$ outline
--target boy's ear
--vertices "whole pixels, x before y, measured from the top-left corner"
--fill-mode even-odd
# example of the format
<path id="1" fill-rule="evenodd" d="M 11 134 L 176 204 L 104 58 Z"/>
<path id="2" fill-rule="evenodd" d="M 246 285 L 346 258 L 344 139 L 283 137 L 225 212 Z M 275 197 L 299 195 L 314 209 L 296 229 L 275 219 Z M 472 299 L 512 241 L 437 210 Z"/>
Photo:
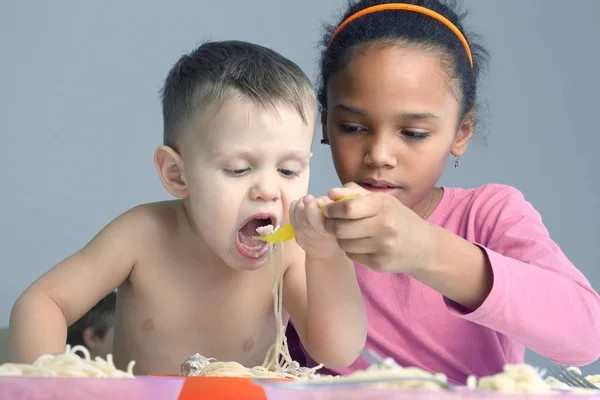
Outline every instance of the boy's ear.
<path id="1" fill-rule="evenodd" d="M 458 129 L 457 135 L 451 148 L 451 154 L 457 157 L 462 156 L 466 151 L 469 143 L 472 137 L 475 120 L 475 109 L 473 108 L 466 114 L 461 123 Z"/>
<path id="2" fill-rule="evenodd" d="M 321 114 L 322 136 L 322 143 L 329 143 L 329 139 L 327 129 L 327 111 L 322 109 Z"/>
<path id="3" fill-rule="evenodd" d="M 185 176 L 182 159 L 178 152 L 169 146 L 160 146 L 156 151 L 154 157 L 154 161 L 162 183 L 166 190 L 172 195 L 177 198 L 184 198 L 188 196 L 187 187 L 185 180 Z"/>

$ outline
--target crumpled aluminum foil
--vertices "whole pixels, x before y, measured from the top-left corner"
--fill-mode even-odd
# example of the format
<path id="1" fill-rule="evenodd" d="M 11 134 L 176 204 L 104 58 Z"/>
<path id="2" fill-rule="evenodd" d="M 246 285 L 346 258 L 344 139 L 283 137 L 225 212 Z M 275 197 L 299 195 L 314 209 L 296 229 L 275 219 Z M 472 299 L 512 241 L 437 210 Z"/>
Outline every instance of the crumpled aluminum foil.
<path id="1" fill-rule="evenodd" d="M 195 353 L 186 360 L 181 366 L 181 376 L 199 376 L 202 370 L 211 363 L 217 360 L 205 357 L 198 353 Z"/>

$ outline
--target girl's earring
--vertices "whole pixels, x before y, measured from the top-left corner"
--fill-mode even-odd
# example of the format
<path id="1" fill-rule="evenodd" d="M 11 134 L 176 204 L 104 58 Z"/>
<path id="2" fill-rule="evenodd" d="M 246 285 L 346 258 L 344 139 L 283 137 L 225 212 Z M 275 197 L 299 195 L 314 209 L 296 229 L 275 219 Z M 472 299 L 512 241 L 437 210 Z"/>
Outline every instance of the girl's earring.
<path id="1" fill-rule="evenodd" d="M 461 156 L 459 152 L 459 155 L 455 156 L 454 163 L 454 167 L 457 168 L 460 166 L 460 156 Z"/>
<path id="2" fill-rule="evenodd" d="M 322 144 L 328 145 L 329 143 L 330 142 L 326 139 L 321 139 L 320 142 Z"/>

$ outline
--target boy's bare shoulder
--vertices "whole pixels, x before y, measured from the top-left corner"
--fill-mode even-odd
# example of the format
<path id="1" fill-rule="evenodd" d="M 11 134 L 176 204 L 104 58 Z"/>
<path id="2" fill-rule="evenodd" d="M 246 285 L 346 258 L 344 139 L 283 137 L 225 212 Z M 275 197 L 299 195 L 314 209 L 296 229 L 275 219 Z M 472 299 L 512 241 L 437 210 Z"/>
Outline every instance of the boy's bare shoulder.
<path id="1" fill-rule="evenodd" d="M 21 297 L 26 298 L 30 294 L 41 294 L 53 300 L 60 308 L 68 324 L 73 323 L 105 296 L 116 288 L 121 286 L 130 276 L 135 267 L 145 262 L 151 249 L 165 249 L 159 245 L 165 242 L 170 226 L 177 226 L 178 205 L 176 201 L 140 205 L 126 211 L 114 219 L 81 249 L 57 264 L 34 282 Z M 71 283 L 78 282 L 77 286 Z"/>
<path id="2" fill-rule="evenodd" d="M 170 235 L 179 230 L 185 215 L 183 204 L 178 200 L 166 201 L 142 204 L 132 208 L 125 212 L 115 219 L 123 229 L 135 231 L 138 233 L 142 233 L 146 236 L 153 236 L 160 237 L 166 234 Z"/>

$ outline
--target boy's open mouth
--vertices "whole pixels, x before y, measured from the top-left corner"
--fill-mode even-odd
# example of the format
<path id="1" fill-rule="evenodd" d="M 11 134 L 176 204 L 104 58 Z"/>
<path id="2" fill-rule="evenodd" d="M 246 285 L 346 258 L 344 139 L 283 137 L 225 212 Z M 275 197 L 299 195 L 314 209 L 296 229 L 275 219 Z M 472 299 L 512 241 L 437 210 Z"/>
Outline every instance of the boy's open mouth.
<path id="1" fill-rule="evenodd" d="M 268 251 L 268 243 L 264 241 L 254 238 L 259 235 L 257 229 L 268 225 L 275 226 L 276 222 L 276 217 L 271 214 L 257 214 L 247 221 L 238 231 L 237 235 L 238 249 L 243 256 L 254 259 L 262 256 Z"/>

